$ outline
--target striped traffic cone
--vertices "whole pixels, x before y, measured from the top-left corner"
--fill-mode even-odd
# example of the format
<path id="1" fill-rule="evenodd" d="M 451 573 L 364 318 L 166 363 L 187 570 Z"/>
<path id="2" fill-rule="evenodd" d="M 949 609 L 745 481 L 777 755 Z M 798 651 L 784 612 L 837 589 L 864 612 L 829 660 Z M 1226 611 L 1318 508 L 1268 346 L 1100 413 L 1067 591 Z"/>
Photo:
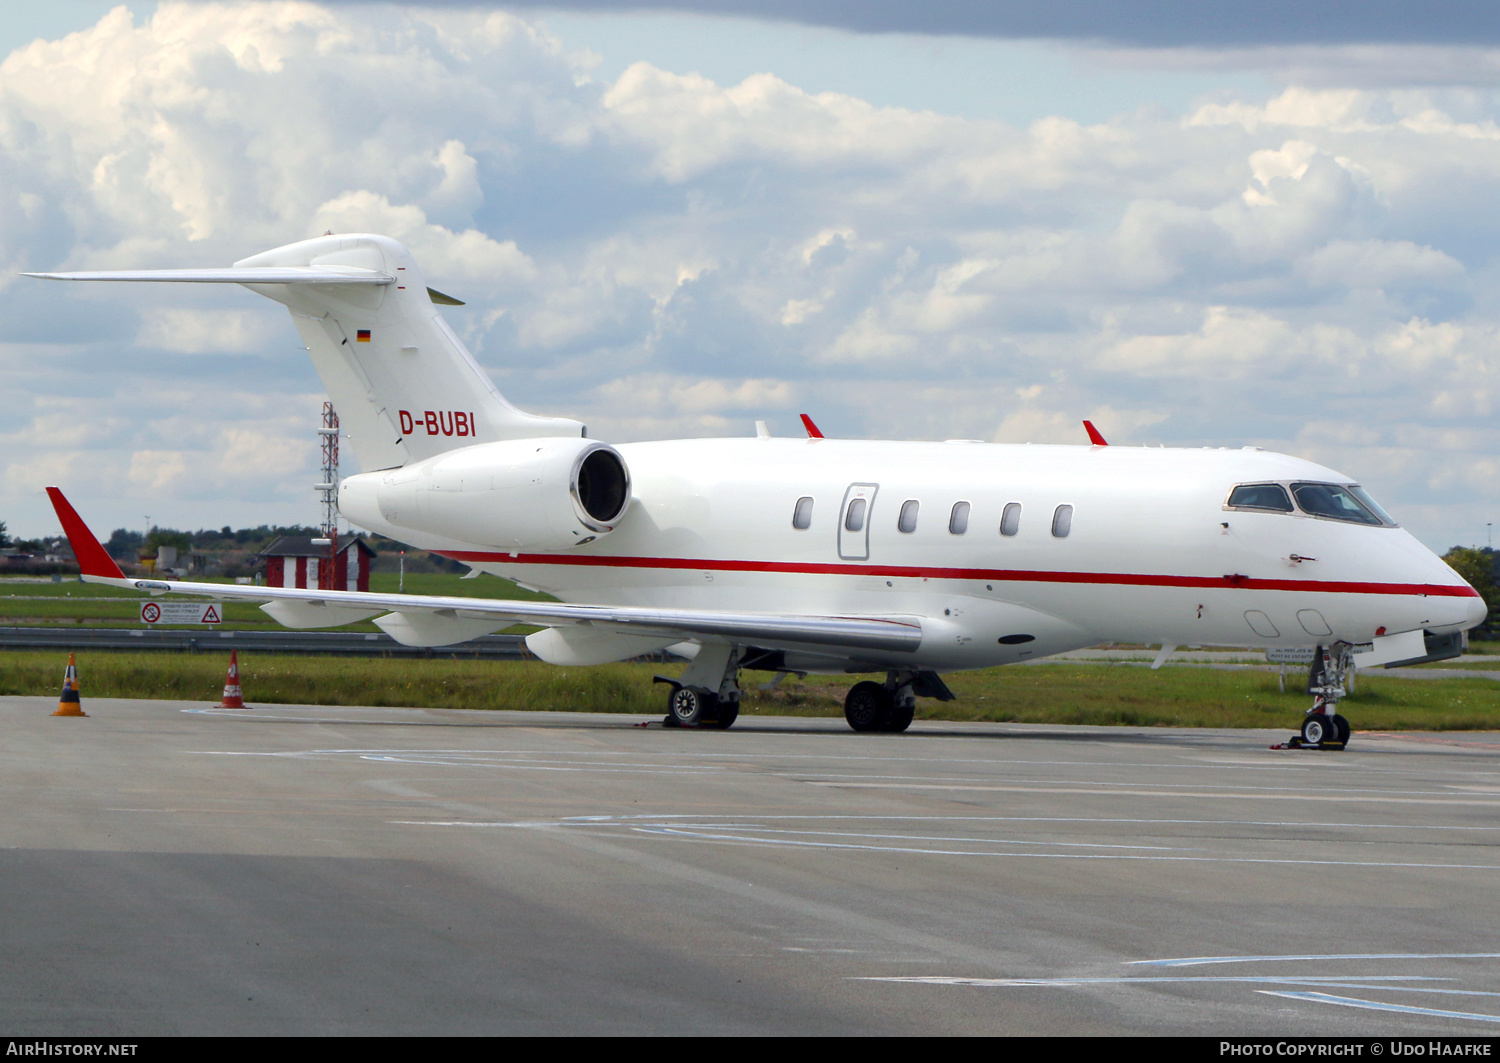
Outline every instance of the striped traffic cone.
<path id="1" fill-rule="evenodd" d="M 223 708 L 245 708 L 242 695 L 237 663 L 237 650 L 232 650 L 221 703 L 218 707 Z"/>
<path id="2" fill-rule="evenodd" d="M 58 708 L 53 715 L 60 716 L 86 717 L 88 715 L 82 711 L 75 658 L 75 654 L 70 653 Z"/>

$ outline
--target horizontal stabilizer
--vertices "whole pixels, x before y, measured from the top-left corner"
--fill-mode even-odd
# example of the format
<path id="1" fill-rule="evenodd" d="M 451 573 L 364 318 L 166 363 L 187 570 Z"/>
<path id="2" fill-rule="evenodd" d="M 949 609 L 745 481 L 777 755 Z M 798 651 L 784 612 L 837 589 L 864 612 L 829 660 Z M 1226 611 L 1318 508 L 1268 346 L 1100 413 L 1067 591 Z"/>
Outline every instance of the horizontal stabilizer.
<path id="1" fill-rule="evenodd" d="M 33 278 L 76 281 L 105 281 L 268 284 L 332 284 L 387 285 L 394 283 L 395 278 L 388 273 L 357 267 L 320 266 L 316 267 L 232 267 L 208 269 L 181 269 L 94 271 L 21 274 Z"/>
<path id="2" fill-rule="evenodd" d="M 407 248 L 378 234 L 328 234 L 255 254 L 219 268 L 38 272 L 24 275 L 49 280 L 234 284 L 285 307 L 340 418 L 341 436 L 366 470 L 394 469 L 453 450 L 496 441 L 586 435 L 585 425 L 575 420 L 527 413 L 510 404 L 441 314 L 440 307 L 463 306 L 462 301 L 430 287 Z"/>

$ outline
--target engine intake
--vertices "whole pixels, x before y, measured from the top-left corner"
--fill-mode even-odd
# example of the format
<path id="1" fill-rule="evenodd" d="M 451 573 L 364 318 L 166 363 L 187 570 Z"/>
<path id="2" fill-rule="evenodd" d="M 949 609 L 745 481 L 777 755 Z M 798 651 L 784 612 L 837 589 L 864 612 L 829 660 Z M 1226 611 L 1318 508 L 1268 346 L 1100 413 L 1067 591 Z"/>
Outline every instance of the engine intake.
<path id="1" fill-rule="evenodd" d="M 595 531 L 608 532 L 623 514 L 629 500 L 629 478 L 622 457 L 611 448 L 601 444 L 580 454 L 571 477 L 571 490 L 582 520 Z"/>
<path id="2" fill-rule="evenodd" d="M 396 469 L 348 477 L 339 486 L 339 510 L 348 520 L 368 528 L 389 525 L 503 550 L 551 551 L 576 546 L 610 533 L 628 510 L 631 480 L 620 453 L 600 442 L 568 437 L 493 442 L 459 449 Z"/>

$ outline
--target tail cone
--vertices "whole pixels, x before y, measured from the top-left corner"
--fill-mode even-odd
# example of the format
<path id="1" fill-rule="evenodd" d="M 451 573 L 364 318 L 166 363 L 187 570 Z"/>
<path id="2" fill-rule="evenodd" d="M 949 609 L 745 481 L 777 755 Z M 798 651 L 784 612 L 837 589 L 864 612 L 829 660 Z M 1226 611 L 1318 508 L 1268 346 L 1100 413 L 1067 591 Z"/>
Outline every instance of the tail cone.
<path id="1" fill-rule="evenodd" d="M 221 703 L 218 707 L 223 708 L 245 708 L 242 695 L 237 663 L 237 650 L 232 650 Z"/>
<path id="2" fill-rule="evenodd" d="M 82 711 L 77 672 L 75 654 L 70 653 L 58 708 L 53 715 L 60 716 L 86 717 L 88 715 Z"/>

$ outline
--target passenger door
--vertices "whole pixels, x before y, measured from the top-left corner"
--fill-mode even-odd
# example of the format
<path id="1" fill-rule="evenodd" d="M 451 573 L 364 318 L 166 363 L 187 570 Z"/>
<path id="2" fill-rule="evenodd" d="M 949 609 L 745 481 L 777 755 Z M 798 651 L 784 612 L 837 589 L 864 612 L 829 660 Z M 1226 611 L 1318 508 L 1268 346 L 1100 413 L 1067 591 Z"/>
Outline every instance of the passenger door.
<path id="1" fill-rule="evenodd" d="M 869 529 L 878 485 L 856 483 L 850 485 L 846 491 L 841 509 L 838 534 L 838 556 L 844 560 L 867 560 L 869 556 Z"/>

